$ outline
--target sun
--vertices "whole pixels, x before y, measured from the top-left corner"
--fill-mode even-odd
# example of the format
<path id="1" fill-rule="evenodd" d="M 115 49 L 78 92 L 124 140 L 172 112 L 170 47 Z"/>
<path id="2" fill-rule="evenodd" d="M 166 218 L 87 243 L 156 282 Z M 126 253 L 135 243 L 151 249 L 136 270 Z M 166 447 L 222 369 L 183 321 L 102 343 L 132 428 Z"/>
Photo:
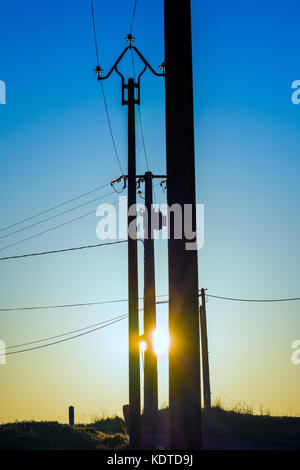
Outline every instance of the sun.
<path id="1" fill-rule="evenodd" d="M 164 330 L 160 329 L 155 329 L 157 330 L 154 330 L 152 335 L 153 347 L 154 351 L 157 356 L 165 355 L 168 351 L 170 346 L 170 338 L 168 333 Z"/>

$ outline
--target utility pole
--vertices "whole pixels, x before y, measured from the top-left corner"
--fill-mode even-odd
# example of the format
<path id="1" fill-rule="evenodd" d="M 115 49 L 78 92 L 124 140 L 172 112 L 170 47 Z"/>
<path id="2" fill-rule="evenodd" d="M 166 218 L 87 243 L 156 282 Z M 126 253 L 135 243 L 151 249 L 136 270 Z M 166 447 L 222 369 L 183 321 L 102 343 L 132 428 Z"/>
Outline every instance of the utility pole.
<path id="1" fill-rule="evenodd" d="M 169 397 L 171 421 L 171 449 L 198 450 L 201 446 L 201 428 L 200 349 L 198 283 L 198 269 L 197 250 L 186 250 L 186 239 L 182 222 L 182 239 L 175 239 L 174 230 L 170 219 L 169 260 L 169 319 L 170 339 L 169 370 Z M 192 204 L 192 227 L 196 230 L 194 139 L 191 25 L 191 9 L 190 0 L 175 2 L 171 0 L 164 0 L 165 50 L 166 125 L 167 174 L 168 178 L 167 199 L 169 208 L 177 202 L 184 212 L 184 204 Z"/>
<path id="2" fill-rule="evenodd" d="M 157 357 L 154 351 L 152 337 L 153 333 L 156 328 L 156 304 L 155 281 L 155 261 L 152 216 L 152 180 L 153 176 L 151 172 L 146 172 L 144 177 L 145 183 L 145 204 L 147 220 L 147 229 L 144 241 L 144 334 L 147 346 L 144 355 L 144 408 L 145 422 L 153 428 L 155 426 L 158 410 L 158 394 L 157 371 Z"/>
<path id="3" fill-rule="evenodd" d="M 140 400 L 140 363 L 139 340 L 138 283 L 138 266 L 137 247 L 136 224 L 136 153 L 135 130 L 135 84 L 133 78 L 128 78 L 128 84 L 123 86 L 128 89 L 128 99 L 126 104 L 128 105 L 128 288 L 129 310 L 129 401 L 130 405 L 129 414 L 129 421 L 130 447 L 134 449 L 139 449 L 140 445 L 140 413 L 141 409 Z"/>
<path id="4" fill-rule="evenodd" d="M 114 71 L 121 77 L 122 87 L 122 105 L 128 105 L 128 173 L 127 177 L 128 191 L 128 288 L 129 310 L 128 318 L 129 336 L 129 427 L 130 449 L 139 449 L 141 444 L 141 411 L 140 388 L 140 366 L 139 335 L 138 289 L 138 270 L 136 204 L 136 152 L 135 129 L 135 105 L 140 105 L 140 78 L 148 68 L 155 76 L 164 76 L 164 73 L 156 73 L 137 48 L 132 45 L 134 38 L 129 33 L 126 39 L 129 45 L 123 51 L 108 73 L 102 77 L 103 70 L 98 64 L 95 69 L 98 80 L 106 80 Z M 134 50 L 145 66 L 138 76 L 136 82 L 133 78 L 129 78 L 126 85 L 124 77 L 118 69 L 118 65 L 128 50 Z M 122 176 L 126 182 L 126 177 Z"/>
<path id="5" fill-rule="evenodd" d="M 211 394 L 210 385 L 209 364 L 208 341 L 207 330 L 206 307 L 205 291 L 202 287 L 201 292 L 200 320 L 201 341 L 202 357 L 202 363 L 203 385 L 204 407 L 207 408 L 211 408 Z"/>

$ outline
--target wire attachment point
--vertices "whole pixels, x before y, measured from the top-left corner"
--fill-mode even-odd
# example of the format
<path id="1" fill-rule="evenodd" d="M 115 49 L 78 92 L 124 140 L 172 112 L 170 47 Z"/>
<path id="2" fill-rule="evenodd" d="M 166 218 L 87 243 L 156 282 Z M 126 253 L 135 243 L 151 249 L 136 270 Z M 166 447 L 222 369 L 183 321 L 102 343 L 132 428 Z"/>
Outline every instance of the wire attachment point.
<path id="1" fill-rule="evenodd" d="M 162 75 L 165 75 L 166 65 L 165 67 L 165 62 L 163 61 L 159 67 L 160 71 L 164 74 Z"/>
<path id="2" fill-rule="evenodd" d="M 134 42 L 135 38 L 136 37 L 132 36 L 133 35 L 129 33 L 126 37 L 127 38 L 125 38 L 127 42 L 128 42 L 130 47 L 131 47 L 132 43 Z"/>
<path id="3" fill-rule="evenodd" d="M 98 65 L 97 65 L 94 70 L 95 74 L 96 72 L 97 78 L 99 81 L 100 79 L 100 78 L 103 72 L 103 69 Z"/>

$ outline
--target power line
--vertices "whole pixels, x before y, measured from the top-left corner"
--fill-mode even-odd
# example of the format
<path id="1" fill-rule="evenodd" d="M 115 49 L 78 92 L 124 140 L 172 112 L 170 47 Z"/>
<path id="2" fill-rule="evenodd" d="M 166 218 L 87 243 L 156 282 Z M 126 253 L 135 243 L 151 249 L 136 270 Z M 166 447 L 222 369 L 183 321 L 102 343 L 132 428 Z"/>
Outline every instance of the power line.
<path id="1" fill-rule="evenodd" d="M 131 21 L 129 34 L 131 34 L 134 22 L 135 14 L 136 12 L 137 0 L 135 0 L 133 10 L 132 17 Z"/>
<path id="2" fill-rule="evenodd" d="M 5 351 L 7 350 L 34 344 L 58 338 L 89 329 L 90 331 L 79 335 L 74 336 L 65 340 L 60 341 L 37 347 L 23 350 L 24 351 L 17 351 L 10 353 L 6 354 L 11 354 L 33 350 L 48 346 L 72 339 L 83 335 L 83 334 L 87 334 L 102 328 L 94 328 L 101 326 L 103 328 L 117 322 L 122 320 L 128 317 L 128 314 L 124 314 L 117 317 L 94 324 L 71 331 L 53 336 L 45 338 L 24 343 L 12 346 L 10 346 L 0 349 L 0 351 Z M 143 311 L 142 307 L 139 311 Z M 5 354 L 0 354 L 0 355 L 7 355 Z M 91 328 L 95 329 L 91 330 Z"/>
<path id="3" fill-rule="evenodd" d="M 209 297 L 218 299 L 231 301 L 246 302 L 255 302 L 259 303 L 270 302 L 280 302 L 295 301 L 299 301 L 300 299 L 300 297 L 290 298 L 269 299 L 254 299 L 236 298 L 228 297 L 212 295 L 210 294 L 206 294 L 207 297 Z"/>
<path id="4" fill-rule="evenodd" d="M 142 121 L 140 106 L 137 107 L 138 113 L 139 123 L 142 141 L 144 156 L 146 164 L 147 170 L 150 171 L 149 161 L 148 158 L 145 141 L 143 128 Z M 134 79 L 136 80 L 136 72 L 135 68 L 134 57 L 132 49 L 130 49 L 131 53 L 133 71 L 134 75 Z M 155 185 L 153 186 L 153 190 L 154 202 L 156 203 L 157 198 L 156 197 Z"/>
<path id="5" fill-rule="evenodd" d="M 57 335 L 33 341 L 11 346 L 6 347 L 5 350 L 12 349 L 28 345 L 39 343 L 45 341 L 47 341 L 79 332 L 83 331 L 88 329 L 89 331 L 58 341 L 19 351 L 8 353 L 6 355 L 19 353 L 33 350 L 46 347 L 66 341 L 85 335 L 98 330 L 122 320 L 129 316 L 125 314 L 118 317 L 84 327 L 64 333 Z M 210 297 L 226 300 L 240 301 L 253 302 L 251 301 L 260 302 L 272 302 L 291 301 L 300 300 L 300 298 L 269 299 L 241 299 L 224 297 L 212 295 L 207 295 Z M 128 301 L 126 298 L 121 300 L 78 304 L 63 305 L 59 306 L 40 307 L 36 307 L 13 309 L 0 309 L 0 311 L 11 310 L 19 310 L 44 308 L 65 307 L 73 306 L 92 305 L 103 303 L 108 303 Z M 164 304 L 168 303 L 168 299 L 163 301 L 157 301 L 156 304 Z M 163 297 L 163 295 L 157 297 Z M 5 355 L 5 354 L 0 354 L 0 355 Z M 89 329 L 94 328 L 91 330 Z"/>
<path id="6" fill-rule="evenodd" d="M 146 148 L 145 142 L 141 115 L 140 108 L 138 105 L 138 110 L 139 122 L 142 140 L 144 155 L 148 171 L 150 171 L 148 158 Z M 135 69 L 134 58 L 132 49 L 130 49 L 131 53 L 132 63 L 133 70 L 135 81 L 136 79 L 136 73 Z"/>
<path id="7" fill-rule="evenodd" d="M 66 304 L 47 305 L 39 306 L 20 307 L 4 308 L 0 308 L 0 312 L 21 311 L 39 310 L 46 309 L 69 308 L 79 307 L 100 305 L 117 303 L 128 302 L 128 299 L 119 299 L 115 300 L 100 301 L 90 302 L 86 302 Z M 207 297 L 211 297 L 219 299 L 237 301 L 243 301 L 268 302 L 272 302 L 295 301 L 299 301 L 300 297 L 291 298 L 275 299 L 239 299 L 223 297 L 206 294 Z M 167 304 L 169 300 L 162 300 L 155 303 L 158 305 L 163 304 Z M 167 294 L 155 296 L 158 298 L 167 297 Z M 138 299 L 143 301 L 143 296 Z"/>
<path id="8" fill-rule="evenodd" d="M 122 175 L 124 175 L 124 173 L 120 160 L 118 153 L 114 136 L 111 123 L 110 117 L 108 109 L 107 101 L 104 88 L 104 87 L 102 80 L 100 84 L 101 86 L 103 98 L 106 114 L 108 124 L 110 132 L 112 142 L 114 150 L 115 155 L 117 160 L 118 165 Z"/>
<path id="9" fill-rule="evenodd" d="M 15 354 L 23 353 L 29 351 L 35 350 L 47 347 L 57 344 L 72 340 L 73 339 L 86 335 L 99 330 L 116 323 L 119 322 L 127 317 L 127 315 L 125 315 L 121 318 L 115 319 L 115 320 L 111 322 L 93 329 L 89 331 L 85 332 L 60 340 L 42 345 L 17 351 L 14 351 L 0 354 L 0 356 L 6 355 L 4 356 Z"/>
<path id="10" fill-rule="evenodd" d="M 58 204 L 46 210 L 44 210 L 38 213 L 26 218 L 19 221 L 8 226 L 4 227 L 0 230 L 0 232 L 7 230 L 25 222 L 33 219 L 65 205 L 81 198 L 106 187 L 110 185 L 110 183 L 108 183 L 103 185 L 86 192 L 66 201 Z"/>
<path id="11" fill-rule="evenodd" d="M 96 31 L 95 22 L 94 8 L 93 4 L 93 0 L 91 0 L 91 8 L 92 18 L 93 28 L 94 38 L 95 48 L 97 60 L 97 65 L 99 65 L 99 56 L 98 47 Z"/>
<path id="12" fill-rule="evenodd" d="M 116 159 L 120 170 L 122 175 L 124 175 L 124 173 L 120 160 L 118 153 L 114 136 L 111 123 L 105 92 L 103 83 L 101 80 L 101 87 L 103 98 L 106 115 L 107 120 L 111 137 L 113 147 Z M 95 48 L 97 62 L 97 66 L 101 65 L 100 64 L 99 55 L 99 51 L 97 38 L 95 22 L 95 18 L 93 0 L 91 0 L 91 7 L 92 19 L 93 29 Z"/>
<path id="13" fill-rule="evenodd" d="M 15 259 L 30 257 L 37 256 L 60 253 L 65 252 L 76 251 L 86 249 L 99 247 L 104 246 L 113 245 L 123 243 L 127 243 L 127 240 L 117 240 L 119 241 L 101 243 L 97 244 L 80 246 L 78 247 L 74 247 L 62 249 L 48 251 L 33 253 L 31 253 L 0 258 L 0 261 Z"/>
<path id="14" fill-rule="evenodd" d="M 46 218 L 33 224 L 27 226 L 14 231 L 2 236 L 0 236 L 0 240 L 16 234 L 20 232 L 34 227 L 41 224 L 58 217 L 90 204 L 110 195 L 114 194 L 114 191 L 113 191 L 88 201 L 59 213 L 52 216 Z"/>
<path id="15" fill-rule="evenodd" d="M 126 302 L 129 300 L 127 299 L 122 299 L 120 300 L 107 301 L 91 302 L 82 303 L 66 304 L 59 305 L 39 306 L 22 307 L 10 308 L 2 308 L 1 307 L 0 312 L 19 311 L 34 310 L 46 309 L 67 308 L 76 307 L 91 306 L 105 304 L 117 303 Z"/>
<path id="16" fill-rule="evenodd" d="M 19 311 L 35 310 L 44 309 L 68 308 L 76 307 L 91 306 L 105 304 L 128 302 L 128 299 L 120 299 L 116 300 L 100 301 L 80 303 L 66 304 L 57 305 L 39 306 L 22 307 L 4 308 L 0 308 L 0 312 Z M 157 304 L 167 303 L 169 301 L 158 301 Z M 164 297 L 168 296 L 166 295 L 158 295 L 157 298 Z M 143 300 L 143 297 L 140 297 L 139 300 Z"/>
<path id="17" fill-rule="evenodd" d="M 58 228 L 60 228 L 70 223 L 74 222 L 90 215 L 95 214 L 95 210 L 89 212 L 60 224 L 53 227 L 49 229 L 43 231 L 21 240 L 1 248 L 0 247 L 0 251 L 2 251 L 6 249 L 17 245 L 26 241 L 28 241 L 34 238 L 42 235 L 54 230 Z M 111 203 L 111 205 L 115 205 L 120 201 L 116 201 L 113 203 Z M 10 257 L 6 257 L 5 259 L 9 259 Z M 12 258 L 16 258 L 14 257 L 12 257 Z"/>
<path id="18" fill-rule="evenodd" d="M 118 317 L 114 317 L 114 318 L 91 325 L 84 327 L 71 331 L 53 336 L 41 339 L 28 342 L 11 346 L 6 346 L 5 348 L 1 349 L 0 350 L 4 350 L 13 349 L 38 343 L 55 339 L 82 331 L 103 325 L 117 319 L 122 319 L 128 315 L 123 314 Z"/>

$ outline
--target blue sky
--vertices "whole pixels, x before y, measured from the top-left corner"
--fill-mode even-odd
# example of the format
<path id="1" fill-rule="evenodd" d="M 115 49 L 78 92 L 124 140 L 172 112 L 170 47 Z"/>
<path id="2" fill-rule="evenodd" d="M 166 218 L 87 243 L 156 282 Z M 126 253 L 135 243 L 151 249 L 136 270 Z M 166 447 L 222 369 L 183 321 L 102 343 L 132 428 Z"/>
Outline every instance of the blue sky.
<path id="1" fill-rule="evenodd" d="M 283 4 L 266 1 L 199 1 L 192 1 L 197 200 L 205 205 L 205 246 L 199 253 L 199 280 L 212 294 L 260 298 L 299 296 L 299 153 L 300 106 L 291 103 L 291 83 L 300 77 L 300 66 L 297 56 L 300 33 L 298 22 L 299 6 L 296 0 L 288 0 Z M 0 79 L 7 85 L 7 105 L 0 105 L 2 227 L 108 182 L 119 175 L 108 128 L 100 89 L 93 72 L 96 62 L 89 1 L 31 2 L 12 1 L 1 7 Z M 0 369 L 2 389 L 0 421 L 33 417 L 63 419 L 71 401 L 85 420 L 94 413 L 119 411 L 127 399 L 127 330 L 124 322 L 103 331 L 53 348 L 8 357 L 8 364 Z M 299 304 L 233 304 L 212 300 L 207 304 L 213 399 L 221 396 L 229 404 L 237 399 L 265 407 L 276 413 L 300 413 L 298 396 L 300 369 L 292 365 L 290 344 L 300 336 Z M 1 263 L 1 307 L 54 304 L 127 298 L 127 247 L 122 245 L 79 253 L 43 257 L 38 259 L 6 262 Z M 126 304 L 81 309 L 1 313 L 0 337 L 9 345 L 79 328 L 126 312 Z M 165 172 L 164 103 L 164 81 L 147 73 L 142 80 L 141 109 L 147 151 L 152 172 Z M 133 1 L 94 1 L 101 65 L 107 71 L 126 44 L 124 39 L 129 30 Z M 140 1 L 137 6 L 133 31 L 136 45 L 155 68 L 163 61 L 163 0 Z M 96 243 L 96 216 L 92 216 L 0 252 L 2 256 L 92 243 Z M 119 77 L 112 77 L 105 85 L 113 129 L 122 165 L 126 169 L 126 109 L 122 108 Z M 165 242 L 158 242 L 156 248 L 157 294 L 167 294 L 167 258 Z M 93 209 L 96 203 L 33 229 L 1 240 L 1 247 Z M 146 169 L 139 129 L 137 133 L 137 168 L 140 173 Z M 167 400 L 166 383 L 161 372 L 161 403 Z M 158 311 L 159 321 L 165 326 L 167 309 L 161 306 Z M 125 61 L 122 71 L 131 73 L 129 61 Z M 103 201 L 114 202 L 118 195 L 109 195 Z M 157 187 L 158 201 L 165 197 Z M 166 359 L 159 367 L 166 372 Z M 141 277 L 140 290 L 142 295 L 142 266 L 140 262 Z M 23 398 L 17 394 L 22 386 Z M 177 71 L 180 78 L 180 56 Z"/>

